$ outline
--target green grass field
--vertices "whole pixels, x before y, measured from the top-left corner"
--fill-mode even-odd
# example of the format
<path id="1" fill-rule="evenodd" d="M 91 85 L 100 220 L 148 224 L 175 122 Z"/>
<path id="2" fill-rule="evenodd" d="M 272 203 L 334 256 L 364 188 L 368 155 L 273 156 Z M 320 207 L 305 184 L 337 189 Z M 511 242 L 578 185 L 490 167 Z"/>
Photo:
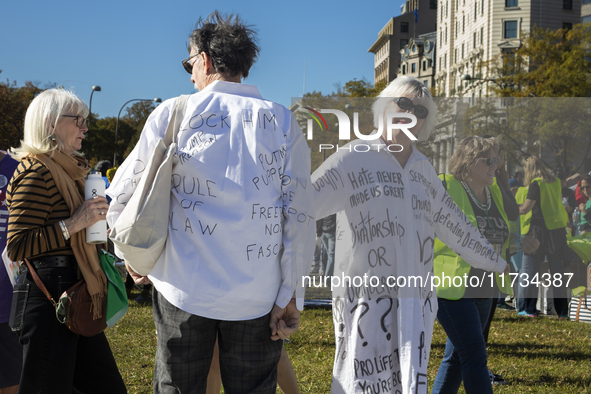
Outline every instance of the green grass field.
<path id="1" fill-rule="evenodd" d="M 490 332 L 488 352 L 490 369 L 508 379 L 508 385 L 494 387 L 494 393 L 582 393 L 591 392 L 591 324 L 558 320 L 552 317 L 518 318 L 513 311 L 497 310 Z M 302 320 L 299 332 L 291 337 L 291 342 L 286 347 L 295 369 L 301 392 L 314 394 L 329 393 L 335 345 L 331 311 L 324 309 L 306 309 L 302 314 Z M 124 379 L 130 393 L 152 393 L 153 364 L 156 348 L 156 334 L 152 318 L 151 305 L 140 306 L 131 301 L 127 315 L 113 328 L 107 330 L 107 335 Z M 446 336 L 440 325 L 436 321 L 429 367 L 429 382 L 431 387 L 443 355 Z"/>

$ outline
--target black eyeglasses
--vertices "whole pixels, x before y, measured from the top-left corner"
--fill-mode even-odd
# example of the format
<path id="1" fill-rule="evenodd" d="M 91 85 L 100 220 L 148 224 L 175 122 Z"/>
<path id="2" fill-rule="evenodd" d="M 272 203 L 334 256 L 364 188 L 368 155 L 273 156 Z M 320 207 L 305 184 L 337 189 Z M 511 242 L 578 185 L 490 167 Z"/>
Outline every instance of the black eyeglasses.
<path id="1" fill-rule="evenodd" d="M 82 117 L 84 116 L 79 115 L 73 116 L 75 115 L 61 115 L 64 117 L 75 118 L 75 123 L 77 127 L 81 127 L 86 124 L 86 118 Z"/>
<path id="2" fill-rule="evenodd" d="M 199 55 L 200 53 L 193 55 L 182 61 L 182 64 L 185 70 L 190 74 L 192 74 L 192 70 L 193 66 L 190 62 L 191 59 Z"/>
<path id="3" fill-rule="evenodd" d="M 499 157 L 495 157 L 493 158 L 480 158 L 477 160 L 484 160 L 486 165 L 486 166 L 490 166 L 494 164 L 496 167 L 501 159 Z"/>
<path id="4" fill-rule="evenodd" d="M 421 105 L 415 105 L 411 99 L 404 97 L 394 98 L 394 101 L 401 109 L 406 110 L 410 110 L 414 108 L 414 113 L 418 118 L 425 119 L 429 113 L 427 108 Z"/>
<path id="5" fill-rule="evenodd" d="M 588 186 L 580 186 L 580 189 L 583 190 L 591 189 L 591 185 L 586 185 Z"/>

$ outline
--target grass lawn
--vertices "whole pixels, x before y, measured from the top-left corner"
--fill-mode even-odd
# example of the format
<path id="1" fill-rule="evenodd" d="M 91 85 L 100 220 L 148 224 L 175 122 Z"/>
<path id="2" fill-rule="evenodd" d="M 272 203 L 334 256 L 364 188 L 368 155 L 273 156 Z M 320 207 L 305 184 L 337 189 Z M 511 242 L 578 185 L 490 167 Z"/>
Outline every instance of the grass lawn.
<path id="1" fill-rule="evenodd" d="M 490 369 L 508 379 L 508 385 L 494 387 L 494 393 L 582 393 L 591 392 L 591 324 L 561 321 L 552 317 L 518 318 L 513 311 L 497 310 L 490 332 L 488 352 Z M 306 309 L 302 314 L 302 320 L 299 332 L 291 338 L 291 342 L 286 347 L 292 361 L 302 393 L 329 394 L 335 345 L 331 311 L 324 309 Z M 113 328 L 106 331 L 121 372 L 130 393 L 152 393 L 153 362 L 156 349 L 156 334 L 152 318 L 151 305 L 140 306 L 132 301 L 127 315 Z M 431 387 L 444 351 L 446 337 L 440 325 L 436 321 L 428 373 Z"/>

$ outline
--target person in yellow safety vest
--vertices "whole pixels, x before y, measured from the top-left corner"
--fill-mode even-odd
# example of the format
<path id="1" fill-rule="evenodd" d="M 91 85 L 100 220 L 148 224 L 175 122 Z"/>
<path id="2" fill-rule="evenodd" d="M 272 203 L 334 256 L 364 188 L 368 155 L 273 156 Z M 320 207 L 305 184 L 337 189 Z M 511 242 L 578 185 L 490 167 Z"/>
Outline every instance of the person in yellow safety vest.
<path id="1" fill-rule="evenodd" d="M 513 257 L 510 258 L 510 250 L 513 245 L 517 246 L 517 242 L 511 243 L 515 238 L 518 225 L 518 220 L 512 220 L 519 217 L 519 209 L 510 186 L 509 176 L 505 168 L 505 156 L 503 144 L 499 142 L 499 162 L 495 171 L 495 179 L 491 188 L 498 188 L 502 195 L 503 199 L 501 204 L 509 220 L 510 241 L 510 245 L 505 251 L 504 259 L 513 262 Z M 506 305 L 505 299 L 507 295 L 512 296 L 513 294 L 508 294 L 496 290 L 489 315 L 485 326 L 483 332 L 485 343 L 488 347 L 490 329 L 497 307 L 508 309 L 515 309 L 507 304 Z M 489 377 L 493 385 L 503 385 L 507 383 L 501 375 L 493 373 L 489 368 Z M 485 135 L 484 138 L 492 138 L 492 135 Z M 513 264 L 513 271 L 515 271 L 515 265 Z M 521 179 L 524 180 L 521 173 Z"/>
<path id="2" fill-rule="evenodd" d="M 579 185 L 582 194 L 588 199 L 585 204 L 580 204 L 580 235 L 591 231 L 591 199 L 589 199 L 591 195 L 591 176 L 587 175 L 582 178 Z"/>
<path id="3" fill-rule="evenodd" d="M 434 275 L 439 278 L 441 284 L 437 289 L 439 309 L 437 317 L 448 336 L 444 358 L 439 369 L 432 391 L 435 394 L 439 393 L 456 392 L 463 380 L 466 393 L 492 393 L 491 382 L 487 366 L 486 346 L 483 334 L 496 292 L 496 286 L 502 287 L 506 293 L 510 293 L 510 281 L 507 275 L 502 278 L 489 272 L 474 268 L 436 238 L 434 249 Z M 497 253 L 504 257 L 509 243 L 509 220 L 517 218 L 517 211 L 508 219 L 504 208 L 503 194 L 508 195 L 495 183 L 495 171 L 499 162 L 500 144 L 496 138 L 468 137 L 461 141 L 449 164 L 450 175 L 440 175 L 449 194 L 471 223 L 478 227 L 482 235 L 494 246 Z M 530 250 L 536 247 L 535 243 L 525 241 L 526 247 Z M 478 240 L 463 239 L 463 243 L 478 242 Z"/>
<path id="4" fill-rule="evenodd" d="M 565 228 L 568 222 L 568 217 L 561 198 L 561 181 L 552 175 L 551 171 L 537 158 L 532 156 L 524 160 L 525 184 L 529 186 L 524 200 L 525 191 L 518 191 L 517 196 L 518 203 L 523 203 L 520 207 L 522 234 L 533 234 L 539 240 L 541 247 L 533 253 L 524 253 L 519 278 L 519 299 L 517 305 L 518 315 L 530 317 L 535 317 L 538 312 L 536 308 L 538 289 L 540 285 L 547 286 L 552 284 L 554 295 L 554 306 L 559 317 L 568 319 L 568 306 L 566 296 L 568 278 L 564 274 L 563 258 L 567 245 Z M 550 272 L 540 272 L 540 265 L 546 255 L 550 268 Z"/>

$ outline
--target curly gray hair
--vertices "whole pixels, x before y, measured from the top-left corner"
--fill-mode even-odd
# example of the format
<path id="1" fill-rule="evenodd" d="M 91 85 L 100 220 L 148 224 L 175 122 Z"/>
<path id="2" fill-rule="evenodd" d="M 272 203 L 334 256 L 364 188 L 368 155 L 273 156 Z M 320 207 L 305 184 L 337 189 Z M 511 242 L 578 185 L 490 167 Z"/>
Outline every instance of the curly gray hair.
<path id="1" fill-rule="evenodd" d="M 246 79 L 250 69 L 255 62 L 260 50 L 256 43 L 256 33 L 250 26 L 243 24 L 238 15 L 223 15 L 216 11 L 204 19 L 199 19 L 188 41 L 188 51 L 194 50 L 199 53 L 204 52 L 211 57 L 213 67 L 217 73 L 232 77 L 239 76 Z"/>

